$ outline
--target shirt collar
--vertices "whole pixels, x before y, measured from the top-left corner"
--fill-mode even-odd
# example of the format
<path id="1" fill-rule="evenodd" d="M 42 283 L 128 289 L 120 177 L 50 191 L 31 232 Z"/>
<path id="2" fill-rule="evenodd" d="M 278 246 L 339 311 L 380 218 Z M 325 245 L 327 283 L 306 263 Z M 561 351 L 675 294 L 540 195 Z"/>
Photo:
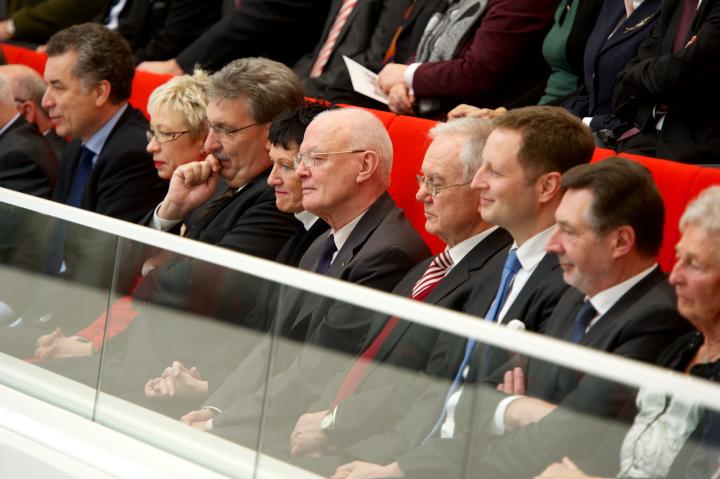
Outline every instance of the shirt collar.
<path id="1" fill-rule="evenodd" d="M 100 152 L 101 152 L 111 132 L 128 107 L 128 103 L 124 103 L 109 120 L 90 137 L 84 144 L 85 147 L 94 153 L 93 164 L 94 165 Z"/>
<path id="2" fill-rule="evenodd" d="M 14 124 L 20 116 L 20 113 L 17 113 L 15 116 L 0 129 L 0 135 L 4 134 L 10 127 L 10 126 Z"/>
<path id="3" fill-rule="evenodd" d="M 340 251 L 354 229 L 368 210 L 366 210 L 359 215 L 353 220 L 349 223 L 341 228 L 337 231 L 333 231 L 333 237 L 338 251 Z"/>
<path id="4" fill-rule="evenodd" d="M 315 215 L 306 210 L 303 210 L 294 214 L 295 218 L 302 223 L 306 231 L 310 229 L 315 223 L 319 218 Z"/>
<path id="5" fill-rule="evenodd" d="M 446 250 L 452 260 L 452 264 L 447 268 L 449 270 L 462 261 L 465 256 L 477 245 L 495 231 L 499 228 L 496 226 L 492 226 L 484 231 L 464 240 L 450 248 L 446 248 Z"/>
<path id="6" fill-rule="evenodd" d="M 633 287 L 658 267 L 656 262 L 652 266 L 641 272 L 618 284 L 604 290 L 598 293 L 588 300 L 598 313 L 598 317 L 603 315 L 609 311 L 615 303 L 616 303 Z"/>
<path id="7" fill-rule="evenodd" d="M 533 269 L 539 264 L 546 254 L 546 248 L 548 240 L 557 225 L 553 224 L 552 226 L 525 241 L 523 245 L 518 247 L 516 242 L 514 242 L 511 248 L 517 248 L 517 256 L 523 270 L 529 270 Z"/>

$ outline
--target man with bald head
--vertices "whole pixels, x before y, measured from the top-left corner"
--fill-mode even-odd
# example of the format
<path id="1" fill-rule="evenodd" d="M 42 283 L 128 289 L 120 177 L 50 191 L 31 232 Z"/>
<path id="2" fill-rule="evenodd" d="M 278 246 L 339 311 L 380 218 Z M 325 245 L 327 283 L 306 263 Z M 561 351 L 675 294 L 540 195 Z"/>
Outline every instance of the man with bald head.
<path id="1" fill-rule="evenodd" d="M 389 292 L 412 266 L 428 255 L 429 251 L 387 192 L 392 164 L 392 145 L 386 129 L 373 114 L 358 109 L 339 109 L 321 113 L 308 126 L 295 163 L 303 188 L 303 208 L 328 222 L 332 231 L 320 236 L 302 257 L 299 267 L 317 273 Z M 307 291 L 288 289 L 281 296 L 278 316 L 274 320 L 273 330 L 275 334 L 295 341 L 277 341 L 273 353 L 273 367 L 268 384 L 264 383 L 271 340 L 259 344 L 200 409 L 186 414 L 182 420 L 201 429 L 209 429 L 221 436 L 256 447 L 257 420 L 266 401 L 282 401 L 283 407 L 272 407 L 270 413 L 299 416 L 309 399 L 306 395 L 323 385 L 313 383 L 319 379 L 323 380 L 346 367 L 360 348 L 373 316 L 370 312 Z M 328 361 L 328 349 L 345 354 L 335 354 Z M 284 408 L 291 396 L 291 404 Z"/>
<path id="2" fill-rule="evenodd" d="M 0 186 L 22 192 L 42 197 L 49 198 L 58 176 L 58 161 L 50 146 L 34 127 L 28 124 L 17 110 L 10 81 L 0 71 Z"/>
<path id="3" fill-rule="evenodd" d="M 9 81 L 11 85 L 16 105 L 18 110 L 28 123 L 35 125 L 39 131 L 50 144 L 57 158 L 60 158 L 63 149 L 67 141 L 56 133 L 46 108 L 42 106 L 42 99 L 46 90 L 46 85 L 41 75 L 34 69 L 26 65 L 18 64 L 0 65 L 0 75 L 4 75 Z"/>

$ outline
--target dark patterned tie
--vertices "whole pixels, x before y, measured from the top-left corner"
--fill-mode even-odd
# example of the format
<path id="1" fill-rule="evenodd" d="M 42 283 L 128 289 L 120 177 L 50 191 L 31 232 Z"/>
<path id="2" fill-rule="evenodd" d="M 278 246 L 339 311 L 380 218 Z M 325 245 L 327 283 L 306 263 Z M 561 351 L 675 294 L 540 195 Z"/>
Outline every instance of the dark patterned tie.
<path id="1" fill-rule="evenodd" d="M 570 341 L 574 343 L 579 343 L 584 336 L 586 331 L 592 320 L 597 314 L 597 312 L 590 302 L 589 300 L 585 300 L 578 312 L 575 320 L 575 324 L 570 337 Z"/>
<path id="2" fill-rule="evenodd" d="M 71 206 L 79 207 L 88 181 L 91 175 L 93 167 L 92 161 L 95 155 L 93 152 L 83 145 L 80 150 L 79 158 L 73 177 L 69 193 L 64 203 Z"/>
<path id="3" fill-rule="evenodd" d="M 673 53 L 684 48 L 688 40 L 687 37 L 690 31 L 695 15 L 696 15 L 699 1 L 697 0 L 683 0 L 681 8 L 681 15 L 678 21 L 675 35 L 673 39 Z"/>
<path id="4" fill-rule="evenodd" d="M 333 234 L 330 234 L 326 240 L 321 251 L 318 261 L 318 265 L 315 271 L 320 274 L 325 274 L 329 268 L 332 262 L 333 255 L 337 251 L 337 247 L 335 243 Z"/>

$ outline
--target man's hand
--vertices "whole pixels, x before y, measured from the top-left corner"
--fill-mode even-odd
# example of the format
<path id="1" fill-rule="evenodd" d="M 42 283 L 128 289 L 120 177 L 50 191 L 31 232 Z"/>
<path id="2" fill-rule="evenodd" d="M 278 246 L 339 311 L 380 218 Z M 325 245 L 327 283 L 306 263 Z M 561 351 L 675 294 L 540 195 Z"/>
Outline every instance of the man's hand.
<path id="1" fill-rule="evenodd" d="M 515 429 L 523 427 L 529 424 L 537 422 L 556 409 L 556 405 L 531 397 L 522 397 L 510 403 L 505 412 L 505 424 L 508 429 Z"/>
<path id="2" fill-rule="evenodd" d="M 192 162 L 181 166 L 176 169 L 171 179 L 167 194 L 158 211 L 158 216 L 163 219 L 172 220 L 181 220 L 190 212 L 208 200 L 214 191 L 218 180 L 218 172 L 221 166 L 219 162 L 211 154 L 203 161 Z"/>
<path id="3" fill-rule="evenodd" d="M 405 115 L 410 115 L 414 114 L 415 97 L 409 94 L 409 89 L 404 83 L 395 85 L 390 91 L 388 97 L 388 105 L 390 110 L 396 114 Z"/>
<path id="4" fill-rule="evenodd" d="M 291 454 L 294 457 L 308 457 L 312 455 L 318 455 L 321 449 L 325 447 L 328 441 L 328 437 L 321 427 L 320 424 L 322 420 L 330 411 L 326 410 L 313 413 L 307 413 L 302 415 L 298 420 L 290 436 Z"/>
<path id="5" fill-rule="evenodd" d="M 42 360 L 54 358 L 81 357 L 92 355 L 92 343 L 83 341 L 72 337 L 66 337 L 58 326 L 51 334 L 42 336 L 36 341 L 35 357 Z"/>
<path id="6" fill-rule="evenodd" d="M 385 466 L 359 461 L 357 461 L 338 467 L 331 479 L 364 479 L 381 478 L 404 477 L 404 474 L 396 462 Z"/>
<path id="7" fill-rule="evenodd" d="M 551 465 L 547 468 L 539 475 L 533 479 L 600 479 L 600 478 L 588 476 L 581 471 L 569 458 L 565 457 L 561 463 L 556 463 Z"/>
<path id="8" fill-rule="evenodd" d="M 202 379 L 196 367 L 188 368 L 178 361 L 174 361 L 173 364 L 165 369 L 160 377 L 149 380 L 144 387 L 146 397 L 151 398 L 191 397 L 198 398 L 203 398 L 207 396 L 208 390 L 208 383 Z"/>
<path id="9" fill-rule="evenodd" d="M 160 74 L 182 75 L 184 73 L 174 58 L 166 61 L 149 61 L 141 62 L 136 68 L 136 70 Z"/>
<path id="10" fill-rule="evenodd" d="M 11 35 L 7 28 L 8 20 L 2 20 L 4 21 L 0 21 L 0 41 L 5 41 L 9 40 L 13 38 L 13 35 Z"/>
<path id="11" fill-rule="evenodd" d="M 481 108 L 465 104 L 460 104 L 448 113 L 448 119 L 465 118 L 463 117 L 475 118 L 479 118 L 492 120 L 508 112 L 508 110 L 502 106 L 495 109 Z"/>
<path id="12" fill-rule="evenodd" d="M 396 85 L 401 84 L 405 85 L 404 75 L 407 65 L 401 64 L 390 63 L 385 65 L 378 75 L 377 80 L 377 86 L 386 93 L 389 94 L 390 90 Z"/>
<path id="13" fill-rule="evenodd" d="M 181 421 L 186 424 L 190 425 L 200 430 L 205 431 L 207 430 L 207 421 L 213 418 L 218 414 L 216 410 L 208 408 L 192 411 L 181 417 Z"/>
<path id="14" fill-rule="evenodd" d="M 505 372 L 503 382 L 497 385 L 497 390 L 505 393 L 509 395 L 525 395 L 526 388 L 524 371 L 519 366 L 513 369 Z"/>

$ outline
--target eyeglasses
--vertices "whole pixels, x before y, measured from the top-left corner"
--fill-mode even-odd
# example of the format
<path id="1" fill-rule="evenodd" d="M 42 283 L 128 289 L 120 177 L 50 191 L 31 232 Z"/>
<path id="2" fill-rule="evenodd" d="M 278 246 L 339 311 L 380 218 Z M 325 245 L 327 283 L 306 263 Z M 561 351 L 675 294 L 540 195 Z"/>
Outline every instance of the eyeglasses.
<path id="1" fill-rule="evenodd" d="M 302 163 L 307 169 L 315 165 L 318 159 L 324 159 L 317 157 L 341 154 L 360 153 L 368 150 L 356 149 L 354 150 L 343 151 L 327 152 L 315 152 L 313 151 L 302 154 L 298 153 L 294 158 L 294 165 L 296 169 Z"/>
<path id="2" fill-rule="evenodd" d="M 262 123 L 256 123 L 249 125 L 233 129 L 218 125 L 212 123 L 206 120 L 205 123 L 209 131 L 211 131 L 220 138 L 224 138 L 228 139 L 233 137 L 238 133 L 246 129 L 247 129 L 258 125 Z"/>
<path id="3" fill-rule="evenodd" d="M 471 181 L 466 181 L 468 182 L 449 185 L 439 186 L 435 184 L 433 180 L 423 175 L 418 173 L 416 176 L 416 180 L 418 184 L 418 187 L 425 186 L 432 197 L 434 197 L 441 191 L 450 188 L 456 187 L 465 186 L 471 183 Z"/>
<path id="4" fill-rule="evenodd" d="M 184 131 L 168 132 L 164 132 L 156 131 L 151 128 L 146 131 L 146 137 L 148 142 L 152 141 L 153 136 L 159 144 L 170 142 L 177 140 L 182 135 L 191 132 L 188 130 Z"/>

